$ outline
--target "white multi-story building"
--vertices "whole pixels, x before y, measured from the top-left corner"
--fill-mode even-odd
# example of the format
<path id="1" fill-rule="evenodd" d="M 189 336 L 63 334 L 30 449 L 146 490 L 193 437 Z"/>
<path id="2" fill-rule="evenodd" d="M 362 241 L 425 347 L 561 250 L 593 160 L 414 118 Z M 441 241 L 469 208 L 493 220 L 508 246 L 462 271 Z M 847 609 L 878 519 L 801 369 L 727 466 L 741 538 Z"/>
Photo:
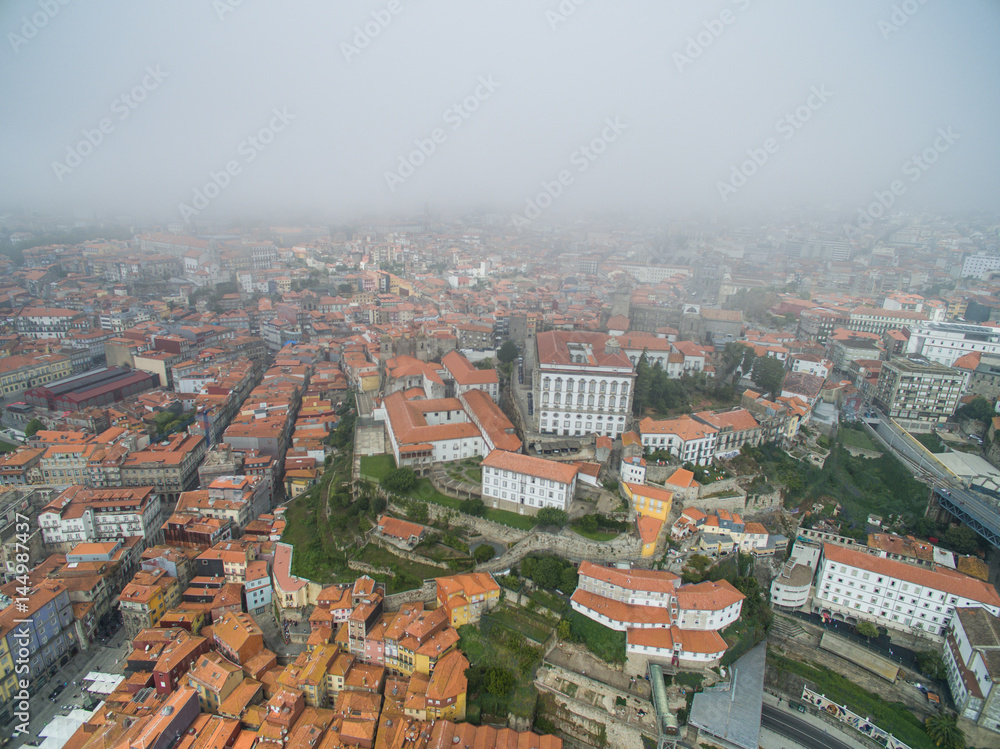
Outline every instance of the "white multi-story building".
<path id="1" fill-rule="evenodd" d="M 132 536 L 140 536 L 147 539 L 147 546 L 155 543 L 161 532 L 161 509 L 159 496 L 153 493 L 153 487 L 134 487 L 114 489 L 92 489 L 79 485 L 74 485 L 65 490 L 42 510 L 38 520 L 45 544 L 73 546 L 81 542 L 101 542 L 119 540 Z"/>
<path id="2" fill-rule="evenodd" d="M 910 335 L 906 350 L 908 355 L 918 355 L 931 361 L 951 367 L 960 358 L 968 353 L 980 352 L 992 355 L 1000 354 L 1000 328 L 963 323 L 937 322 L 939 323 L 921 323 L 910 326 Z"/>
<path id="3" fill-rule="evenodd" d="M 638 484 L 644 484 L 646 475 L 646 461 L 640 457 L 635 456 L 628 458 L 623 458 L 620 463 L 619 473 L 623 482 Z"/>
<path id="4" fill-rule="evenodd" d="M 580 564 L 578 586 L 571 599 L 572 609 L 610 628 L 627 633 L 627 653 L 638 660 L 708 667 L 718 663 L 728 647 L 719 632 L 738 620 L 745 596 L 725 580 L 681 586 L 679 577 L 668 572 L 606 567 L 585 561 Z"/>
<path id="5" fill-rule="evenodd" d="M 867 620 L 879 625 L 911 633 L 917 633 L 940 639 L 947 631 L 957 607 L 983 606 L 995 615 L 1000 614 L 1000 594 L 987 583 L 943 567 L 932 568 L 912 565 L 861 550 L 826 543 L 818 566 L 812 607 L 814 611 L 850 621 Z"/>
<path id="6" fill-rule="evenodd" d="M 848 330 L 864 332 L 872 332 L 882 336 L 888 329 L 904 328 L 928 319 L 927 315 L 921 312 L 902 310 L 892 310 L 881 308 L 858 307 L 851 310 L 847 325 Z"/>
<path id="7" fill-rule="evenodd" d="M 882 365 L 873 396 L 873 403 L 906 429 L 913 431 L 928 431 L 933 424 L 944 422 L 953 415 L 966 388 L 970 373 L 941 364 L 896 357 Z"/>
<path id="8" fill-rule="evenodd" d="M 647 417 L 641 421 L 639 429 L 643 447 L 651 451 L 669 450 L 672 455 L 682 461 L 698 465 L 711 465 L 714 459 L 718 431 L 714 426 L 695 419 L 687 414 L 673 419 L 657 420 Z"/>
<path id="9" fill-rule="evenodd" d="M 541 509 L 547 507 L 568 511 L 575 492 L 578 470 L 578 466 L 500 450 L 494 450 L 481 462 L 482 484 L 482 499 L 489 506 L 525 514 L 535 514 Z"/>
<path id="10" fill-rule="evenodd" d="M 962 278 L 974 278 L 981 279 L 986 278 L 990 271 L 1000 270 L 1000 257 L 993 255 L 978 254 L 969 256 L 964 261 L 961 274 Z"/>
<path id="11" fill-rule="evenodd" d="M 596 434 L 615 437 L 624 432 L 626 419 L 631 409 L 635 373 L 633 365 L 622 351 L 617 340 L 605 334 L 579 331 L 551 331 L 537 335 L 537 371 L 534 378 L 535 386 L 533 393 L 536 429 L 542 433 L 577 436 Z"/>
<path id="12" fill-rule="evenodd" d="M 989 731 L 1000 733 L 1000 639 L 1000 619 L 982 607 L 972 608 L 957 608 L 950 625 L 943 650 L 943 658 L 951 693 L 960 716 L 974 722 Z"/>
<path id="13" fill-rule="evenodd" d="M 386 429 L 397 466 L 425 467 L 434 463 L 452 461 L 482 455 L 485 450 L 480 430 L 468 417 L 460 401 L 454 398 L 427 400 L 408 400 L 402 392 L 394 392 L 384 399 Z"/>
<path id="14" fill-rule="evenodd" d="M 787 364 L 789 371 L 796 373 L 800 372 L 824 378 L 828 377 L 833 367 L 832 363 L 830 360 L 811 354 L 792 354 L 788 357 Z"/>

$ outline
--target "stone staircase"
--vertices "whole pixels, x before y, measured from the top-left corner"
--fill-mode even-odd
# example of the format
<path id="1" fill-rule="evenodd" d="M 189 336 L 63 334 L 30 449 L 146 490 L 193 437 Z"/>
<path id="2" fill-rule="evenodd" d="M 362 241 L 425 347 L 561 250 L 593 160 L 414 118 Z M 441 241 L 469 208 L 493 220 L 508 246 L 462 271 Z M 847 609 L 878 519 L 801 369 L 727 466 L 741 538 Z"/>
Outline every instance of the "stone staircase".
<path id="1" fill-rule="evenodd" d="M 777 636 L 788 639 L 800 639 L 809 638 L 809 633 L 797 622 L 793 619 L 780 616 L 775 616 L 772 625 L 772 633 Z"/>

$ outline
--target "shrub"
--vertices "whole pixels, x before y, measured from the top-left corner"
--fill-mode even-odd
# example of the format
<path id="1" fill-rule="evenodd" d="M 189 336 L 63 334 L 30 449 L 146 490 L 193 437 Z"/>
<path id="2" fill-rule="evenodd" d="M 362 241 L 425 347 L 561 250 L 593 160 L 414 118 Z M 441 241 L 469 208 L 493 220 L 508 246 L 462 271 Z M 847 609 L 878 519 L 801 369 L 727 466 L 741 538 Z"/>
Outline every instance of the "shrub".
<path id="1" fill-rule="evenodd" d="M 405 467 L 389 470 L 381 481 L 381 485 L 388 491 L 404 494 L 416 487 L 417 477 L 411 468 Z"/>
<path id="2" fill-rule="evenodd" d="M 473 556 L 477 563 L 481 564 L 494 558 L 496 554 L 495 550 L 490 544 L 483 544 L 475 549 Z"/>
<path id="3" fill-rule="evenodd" d="M 481 517 L 485 515 L 486 511 L 486 507 L 481 499 L 469 499 L 463 500 L 459 503 L 459 511 L 466 514 Z"/>
<path id="4" fill-rule="evenodd" d="M 626 636 L 624 632 L 618 632 L 596 622 L 574 611 L 569 614 L 566 618 L 570 625 L 571 640 L 584 644 L 596 656 L 609 663 L 624 663 L 626 658 Z"/>
<path id="5" fill-rule="evenodd" d="M 563 510 L 551 507 L 547 507 L 540 510 L 536 516 L 539 524 L 544 525 L 549 525 L 564 526 L 568 521 L 568 514 Z"/>

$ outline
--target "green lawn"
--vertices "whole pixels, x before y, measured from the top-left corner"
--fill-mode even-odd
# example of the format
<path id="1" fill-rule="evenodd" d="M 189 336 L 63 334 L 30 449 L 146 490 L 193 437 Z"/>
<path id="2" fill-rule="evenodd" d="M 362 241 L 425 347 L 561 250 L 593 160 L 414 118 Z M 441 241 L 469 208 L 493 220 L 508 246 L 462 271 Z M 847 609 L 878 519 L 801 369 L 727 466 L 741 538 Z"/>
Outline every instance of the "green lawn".
<path id="1" fill-rule="evenodd" d="M 534 670 L 541 657 L 541 649 L 532 645 L 521 635 L 484 617 L 479 625 L 464 625 L 459 628 L 460 643 L 459 647 L 470 663 L 482 668 L 499 667 L 512 671 L 516 683 L 509 694 L 498 697 L 490 694 L 484 689 L 474 693 L 470 688 L 468 703 L 472 715 L 479 711 L 482 722 L 506 723 L 508 712 L 530 719 L 534 718 L 537 693 L 533 685 Z"/>
<path id="2" fill-rule="evenodd" d="M 437 504 L 458 511 L 461 500 L 443 494 L 436 489 L 428 478 L 420 478 L 407 496 L 415 500 Z M 538 523 L 533 516 L 514 513 L 508 511 L 488 508 L 485 515 L 486 519 L 523 530 L 530 530 Z M 361 460 L 361 474 L 379 481 L 387 472 L 395 467 L 394 456 L 388 455 L 364 456 Z M 479 471 L 478 468 L 466 467 L 466 471 Z"/>
<path id="3" fill-rule="evenodd" d="M 530 600 L 539 605 L 557 614 L 561 614 L 566 609 L 567 603 L 562 599 L 546 591 L 539 589 L 534 589 L 529 596 Z"/>
<path id="4" fill-rule="evenodd" d="M 590 531 L 584 530 L 576 526 L 571 526 L 572 530 L 577 534 L 583 537 L 591 540 L 600 542 L 609 541 L 621 535 L 617 532 L 599 530 L 595 531 Z"/>
<path id="5" fill-rule="evenodd" d="M 915 439 L 918 441 L 931 452 L 936 454 L 945 452 L 945 445 L 937 434 L 932 433 L 914 434 Z"/>
<path id="6" fill-rule="evenodd" d="M 845 445 L 861 449 L 875 451 L 879 451 L 879 448 L 865 432 L 845 427 L 838 431 L 838 440 Z"/>
<path id="7" fill-rule="evenodd" d="M 398 556 L 374 544 L 368 544 L 362 551 L 357 560 L 371 565 L 393 569 L 396 574 L 396 579 L 400 580 L 399 584 L 395 585 L 390 584 L 390 593 L 413 589 L 412 580 L 405 580 L 406 577 L 414 578 L 422 582 L 426 579 L 440 577 L 450 574 L 449 570 L 439 568 L 411 561 Z M 403 575 L 400 579 L 399 573 Z"/>
<path id="8" fill-rule="evenodd" d="M 613 630 L 572 610 L 565 618 L 570 622 L 572 641 L 583 643 L 594 655 L 609 663 L 624 663 L 626 659 L 626 633 Z"/>
<path id="9" fill-rule="evenodd" d="M 377 482 L 381 480 L 389 471 L 395 468 L 395 462 L 392 454 L 386 454 L 382 455 L 366 456 L 361 457 L 360 473 L 364 476 L 366 476 Z"/>
<path id="10" fill-rule="evenodd" d="M 797 460 L 772 443 L 748 450 L 749 455 L 736 458 L 744 468 L 751 468 L 746 473 L 762 470 L 770 481 L 782 484 L 786 487 L 785 507 L 801 506 L 806 502 L 820 501 L 832 505 L 831 499 L 840 502 L 845 510 L 845 519 L 861 527 L 868 514 L 922 516 L 927 504 L 927 487 L 913 477 L 912 473 L 894 457 L 884 453 L 875 458 L 855 457 L 839 444 L 835 445 L 821 468 L 812 465 L 807 461 Z M 850 430 L 842 429 L 842 434 Z"/>
<path id="11" fill-rule="evenodd" d="M 516 611 L 510 608 L 503 608 L 494 611 L 487 615 L 489 619 L 540 644 L 544 643 L 552 633 L 554 626 L 540 617 L 529 617 L 526 612 Z"/>
<path id="12" fill-rule="evenodd" d="M 1 440 L 0 441 L 0 453 L 7 453 L 12 452 L 19 448 L 21 445 L 14 444 Z"/>

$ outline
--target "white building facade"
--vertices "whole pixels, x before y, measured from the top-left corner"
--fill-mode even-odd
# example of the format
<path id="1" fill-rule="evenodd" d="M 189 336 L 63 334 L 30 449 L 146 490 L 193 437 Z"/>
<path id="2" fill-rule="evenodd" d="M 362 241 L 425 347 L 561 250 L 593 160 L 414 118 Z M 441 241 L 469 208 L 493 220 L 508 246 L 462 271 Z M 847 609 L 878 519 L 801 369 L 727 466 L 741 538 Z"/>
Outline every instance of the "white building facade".
<path id="1" fill-rule="evenodd" d="M 995 615 L 1000 614 L 1000 598 L 994 588 L 986 583 L 950 570 L 919 567 L 873 554 L 826 543 L 818 567 L 812 607 L 814 611 L 848 620 L 866 620 L 885 627 L 940 639 L 946 633 L 957 607 L 983 606 Z"/>
<path id="2" fill-rule="evenodd" d="M 970 353 L 979 352 L 994 355 L 1000 354 L 1000 328 L 996 328 L 965 323 L 944 323 L 923 323 L 910 326 L 910 336 L 907 346 L 907 353 L 911 355 L 919 355 L 931 361 L 951 367 L 961 357 Z"/>
<path id="3" fill-rule="evenodd" d="M 547 507 L 568 511 L 575 492 L 578 470 L 576 466 L 500 450 L 494 450 L 481 462 L 482 484 L 482 499 L 487 506 L 532 515 Z"/>
<path id="4" fill-rule="evenodd" d="M 626 419 L 631 409 L 635 369 L 614 338 L 603 334 L 578 331 L 550 331 L 537 336 L 537 368 L 533 396 L 538 432 L 567 436 L 596 434 L 616 437 L 625 430 Z"/>

